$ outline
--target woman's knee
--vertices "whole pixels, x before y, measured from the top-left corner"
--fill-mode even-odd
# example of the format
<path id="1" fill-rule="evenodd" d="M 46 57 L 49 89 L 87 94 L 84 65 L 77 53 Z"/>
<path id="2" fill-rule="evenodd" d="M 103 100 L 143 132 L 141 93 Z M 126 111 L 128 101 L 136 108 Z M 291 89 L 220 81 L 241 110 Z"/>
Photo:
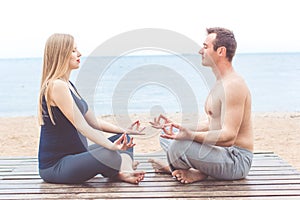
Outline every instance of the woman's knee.
<path id="1" fill-rule="evenodd" d="M 110 150 L 102 147 L 102 148 L 95 149 L 91 151 L 90 152 L 91 155 L 96 159 L 99 164 L 102 164 L 106 166 L 114 169 L 119 170 L 119 169 L 121 165 L 121 157 L 119 152 L 117 151 Z"/>

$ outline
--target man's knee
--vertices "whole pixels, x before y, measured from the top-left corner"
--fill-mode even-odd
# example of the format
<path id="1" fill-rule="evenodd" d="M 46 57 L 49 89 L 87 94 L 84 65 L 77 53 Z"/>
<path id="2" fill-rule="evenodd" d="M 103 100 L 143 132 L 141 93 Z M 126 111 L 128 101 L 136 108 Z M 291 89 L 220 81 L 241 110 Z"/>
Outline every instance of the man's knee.
<path id="1" fill-rule="evenodd" d="M 182 152 L 188 150 L 191 145 L 192 145 L 193 141 L 189 141 L 185 140 L 181 141 L 179 140 L 175 140 L 170 146 L 169 151 L 175 151 Z"/>
<path id="2" fill-rule="evenodd" d="M 170 146 L 168 150 L 168 155 L 170 158 L 177 159 L 183 155 L 187 152 L 192 143 L 192 141 L 177 141 L 175 140 Z"/>
<path id="3" fill-rule="evenodd" d="M 187 156 L 188 149 L 192 142 L 190 141 L 174 141 L 170 146 L 167 153 L 168 161 L 172 170 L 179 169 L 186 169 L 190 168 L 189 161 L 188 162 L 189 158 Z"/>
<path id="4" fill-rule="evenodd" d="M 171 144 L 169 149 L 168 152 L 168 157 L 172 160 L 180 159 L 183 160 L 189 160 L 191 159 L 196 160 L 200 160 L 207 155 L 207 146 L 191 141 L 184 140 L 186 141 L 175 141 Z"/>

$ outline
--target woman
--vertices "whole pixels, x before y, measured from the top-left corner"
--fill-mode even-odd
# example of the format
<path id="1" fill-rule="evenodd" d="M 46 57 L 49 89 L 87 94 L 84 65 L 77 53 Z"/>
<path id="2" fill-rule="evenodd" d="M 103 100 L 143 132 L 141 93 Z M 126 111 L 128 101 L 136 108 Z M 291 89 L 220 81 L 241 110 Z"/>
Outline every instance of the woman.
<path id="1" fill-rule="evenodd" d="M 96 175 L 101 174 L 105 177 L 116 179 L 135 184 L 139 183 L 144 177 L 144 172 L 134 171 L 133 160 L 133 139 L 128 137 L 125 130 L 104 121 L 98 121 L 93 113 L 85 101 L 77 91 L 75 87 L 69 80 L 71 71 L 79 68 L 81 55 L 77 48 L 73 36 L 66 34 L 54 34 L 47 40 L 44 53 L 43 70 L 39 100 L 39 121 L 41 125 L 41 131 L 39 149 L 39 172 L 42 179 L 47 182 L 56 183 L 81 183 L 90 179 Z M 127 130 L 127 133 L 140 134 L 143 130 L 139 130 L 139 123 L 138 121 L 131 125 L 131 129 Z M 113 133 L 121 133 L 107 139 L 101 131 Z M 86 137 L 94 142 L 94 145 L 88 146 Z M 132 130 L 135 126 L 136 130 Z"/>

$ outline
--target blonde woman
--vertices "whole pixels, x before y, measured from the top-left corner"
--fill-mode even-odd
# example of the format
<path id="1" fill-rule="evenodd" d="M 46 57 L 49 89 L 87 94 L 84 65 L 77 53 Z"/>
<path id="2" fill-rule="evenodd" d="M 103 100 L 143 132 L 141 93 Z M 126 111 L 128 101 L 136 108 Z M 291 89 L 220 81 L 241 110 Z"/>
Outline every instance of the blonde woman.
<path id="1" fill-rule="evenodd" d="M 39 172 L 42 179 L 47 182 L 56 183 L 81 183 L 90 179 L 98 174 L 102 174 L 103 176 L 131 183 L 138 184 L 144 177 L 144 171 L 134 171 L 133 152 L 134 140 L 125 134 L 141 134 L 143 130 L 139 128 L 139 123 L 138 121 L 131 125 L 132 129 L 126 130 L 104 121 L 98 121 L 86 102 L 80 95 L 73 84 L 69 80 L 71 71 L 79 68 L 81 54 L 77 49 L 73 36 L 66 34 L 53 34 L 47 41 L 45 46 L 43 66 L 43 70 L 39 100 L 39 120 L 41 127 L 39 150 Z M 119 134 L 107 138 L 103 135 L 102 131 Z M 87 138 L 94 142 L 94 145 L 87 146 Z"/>

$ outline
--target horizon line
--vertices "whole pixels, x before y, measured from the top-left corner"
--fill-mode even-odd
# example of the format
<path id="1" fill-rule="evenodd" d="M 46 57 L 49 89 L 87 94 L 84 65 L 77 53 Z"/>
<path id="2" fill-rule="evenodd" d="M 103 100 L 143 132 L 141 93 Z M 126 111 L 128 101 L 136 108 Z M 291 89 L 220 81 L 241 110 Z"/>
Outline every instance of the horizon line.
<path id="1" fill-rule="evenodd" d="M 300 51 L 291 51 L 289 52 L 241 52 L 234 54 L 237 55 L 245 55 L 262 54 L 299 54 L 300 52 Z M 42 56 L 38 57 L 37 56 L 34 56 L 30 57 L 0 57 L 0 60 L 4 60 L 19 59 L 40 59 L 44 58 Z M 170 54 L 137 54 L 135 55 L 127 55 L 125 56 L 131 57 L 148 56 L 170 56 Z M 176 55 L 198 55 L 198 53 L 192 54 L 187 54 L 181 53 L 183 54 L 173 54 Z M 108 56 L 106 55 L 104 56 L 92 56 L 93 57 L 115 57 L 115 55 Z M 83 58 L 92 57 L 90 56 L 83 56 L 81 57 Z M 173 55 L 172 53 L 171 55 Z M 120 56 L 119 54 L 118 56 Z"/>

